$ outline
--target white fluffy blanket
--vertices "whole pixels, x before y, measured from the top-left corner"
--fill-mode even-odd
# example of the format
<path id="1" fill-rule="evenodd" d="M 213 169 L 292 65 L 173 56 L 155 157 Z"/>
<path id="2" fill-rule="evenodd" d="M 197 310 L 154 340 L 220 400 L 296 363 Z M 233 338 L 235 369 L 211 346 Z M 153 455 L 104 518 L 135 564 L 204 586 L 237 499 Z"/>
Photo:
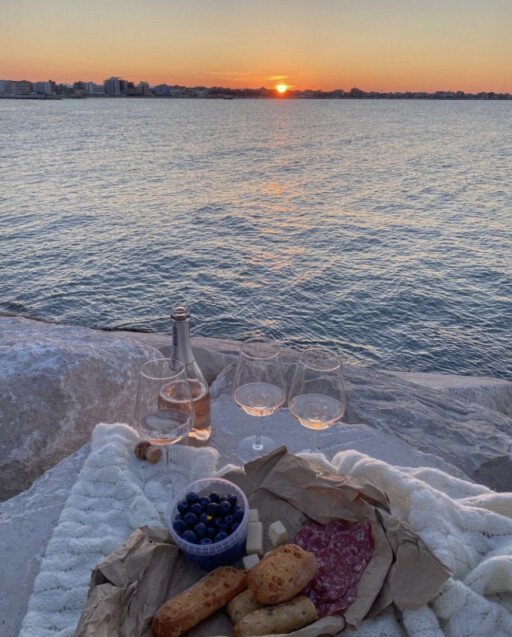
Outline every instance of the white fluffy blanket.
<path id="1" fill-rule="evenodd" d="M 447 581 L 438 595 L 429 605 L 415 611 L 388 610 L 375 619 L 364 622 L 360 630 L 342 633 L 354 637 L 499 637 L 512 636 L 512 493 L 497 494 L 484 487 L 459 480 L 435 469 L 415 469 L 394 467 L 353 450 L 337 454 L 330 465 L 333 471 L 372 481 L 389 495 L 394 513 L 408 521 L 412 529 L 420 535 L 439 559 L 453 570 L 454 576 Z M 163 491 L 159 479 L 161 467 L 138 461 L 132 454 L 138 436 L 130 427 L 123 425 L 98 425 L 93 432 L 92 448 L 66 503 L 45 553 L 19 637 L 72 637 L 86 599 L 91 571 L 99 561 L 122 544 L 134 529 L 143 525 L 158 526 L 163 524 L 162 517 L 172 494 Z M 213 449 L 197 449 L 178 446 L 170 450 L 173 457 L 171 468 L 175 489 L 180 489 L 189 481 L 215 473 L 218 455 Z M 325 458 L 316 456 L 315 460 L 327 464 Z"/>

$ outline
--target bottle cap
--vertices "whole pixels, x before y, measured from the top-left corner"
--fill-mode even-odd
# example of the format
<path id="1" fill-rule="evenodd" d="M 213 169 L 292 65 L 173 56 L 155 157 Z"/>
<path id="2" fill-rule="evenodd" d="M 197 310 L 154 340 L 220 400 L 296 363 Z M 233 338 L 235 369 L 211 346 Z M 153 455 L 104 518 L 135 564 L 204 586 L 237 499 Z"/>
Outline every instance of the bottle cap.
<path id="1" fill-rule="evenodd" d="M 171 310 L 171 318 L 176 321 L 184 321 L 190 317 L 189 308 L 184 304 L 178 304 L 173 306 Z"/>

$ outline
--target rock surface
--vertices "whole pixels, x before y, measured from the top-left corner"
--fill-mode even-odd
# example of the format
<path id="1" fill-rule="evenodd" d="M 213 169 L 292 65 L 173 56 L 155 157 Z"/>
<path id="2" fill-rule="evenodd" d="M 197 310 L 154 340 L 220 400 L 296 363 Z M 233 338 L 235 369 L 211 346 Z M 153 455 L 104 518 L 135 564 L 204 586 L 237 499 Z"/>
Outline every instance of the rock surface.
<path id="1" fill-rule="evenodd" d="M 432 388 L 417 385 L 386 373 L 349 365 L 344 367 L 347 398 L 347 408 L 344 420 L 348 424 L 363 423 L 424 453 L 436 456 L 455 466 L 466 475 L 475 481 L 501 491 L 512 491 L 512 419 L 504 414 L 454 397 Z M 231 393 L 235 364 L 225 368 L 217 378 L 211 389 L 212 399 Z M 294 362 L 284 357 L 285 373 L 289 387 L 294 368 Z"/>
<path id="2" fill-rule="evenodd" d="M 81 447 L 89 441 L 92 428 L 99 422 L 130 421 L 132 416 L 139 368 L 146 360 L 160 354 L 157 350 L 126 335 L 92 330 L 86 328 L 55 325 L 21 318 L 4 318 L 0 319 L 0 443 L 3 453 L 0 462 L 0 499 L 4 500 L 25 489 L 46 470 Z"/>
<path id="3" fill-rule="evenodd" d="M 446 374 L 389 371 L 385 372 L 408 382 L 430 388 L 468 403 L 476 404 L 512 417 L 512 383 L 504 380 L 486 377 L 470 377 Z"/>
<path id="4" fill-rule="evenodd" d="M 87 328 L 56 325 L 17 317 L 0 317 L 0 442 L 4 451 L 0 464 L 0 500 L 10 497 L 26 488 L 44 471 L 88 441 L 91 429 L 97 422 L 130 421 L 137 387 L 138 370 L 146 359 L 170 353 L 170 335 L 92 330 Z M 425 453 L 441 457 L 474 479 L 497 489 L 512 489 L 512 383 L 494 379 L 435 374 L 384 372 L 346 365 L 349 399 L 345 421 L 354 424 L 363 423 Z M 197 359 L 212 387 L 212 397 L 230 393 L 233 369 L 241 344 L 234 340 L 197 337 L 191 339 Z M 289 383 L 292 378 L 297 352 L 282 350 Z"/>

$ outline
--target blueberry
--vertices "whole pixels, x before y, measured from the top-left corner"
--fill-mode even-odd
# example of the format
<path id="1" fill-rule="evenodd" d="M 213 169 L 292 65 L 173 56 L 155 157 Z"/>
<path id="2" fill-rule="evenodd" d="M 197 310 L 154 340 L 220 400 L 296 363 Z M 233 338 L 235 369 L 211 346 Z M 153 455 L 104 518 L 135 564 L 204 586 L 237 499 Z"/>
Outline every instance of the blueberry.
<path id="1" fill-rule="evenodd" d="M 185 513 L 188 511 L 189 507 L 188 502 L 185 500 L 178 502 L 177 508 L 180 513 Z"/>
<path id="2" fill-rule="evenodd" d="M 229 495 L 228 498 L 229 503 L 234 507 L 237 503 L 237 496 L 233 495 Z"/>
<path id="3" fill-rule="evenodd" d="M 212 526 L 207 529 L 207 537 L 212 539 L 212 541 L 215 537 L 217 533 L 217 529 L 216 528 Z"/>
<path id="4" fill-rule="evenodd" d="M 173 524 L 173 527 L 177 534 L 181 536 L 187 529 L 187 524 L 182 520 L 175 520 Z"/>
<path id="5" fill-rule="evenodd" d="M 238 527 L 239 527 L 240 523 L 235 521 L 235 522 L 232 523 L 230 529 L 231 533 L 235 532 Z"/>
<path id="6" fill-rule="evenodd" d="M 219 502 L 227 501 L 228 496 L 226 495 L 222 495 L 224 496 L 219 496 Z"/>
<path id="7" fill-rule="evenodd" d="M 184 520 L 188 527 L 193 527 L 198 521 L 197 517 L 194 513 L 190 512 L 189 512 L 185 514 L 184 519 Z"/>
<path id="8" fill-rule="evenodd" d="M 191 512 L 199 516 L 202 512 L 203 510 L 199 502 L 196 502 L 191 505 L 189 509 Z"/>
<path id="9" fill-rule="evenodd" d="M 182 513 L 178 513 L 175 517 L 174 519 L 177 520 L 184 520 L 184 515 Z"/>
<path id="10" fill-rule="evenodd" d="M 224 523 L 219 524 L 218 527 L 219 532 L 227 532 L 228 528 L 228 526 L 227 524 L 223 522 Z"/>
<path id="11" fill-rule="evenodd" d="M 191 492 L 186 495 L 186 501 L 190 504 L 194 504 L 192 503 L 198 502 L 199 499 L 197 494 L 195 492 Z"/>
<path id="12" fill-rule="evenodd" d="M 204 513 L 201 513 L 199 517 L 199 521 L 205 524 L 207 524 L 209 521 L 209 517 L 207 513 L 203 512 Z"/>
<path id="13" fill-rule="evenodd" d="M 209 537 L 204 537 L 200 539 L 199 544 L 202 545 L 206 545 L 213 544 L 213 539 Z"/>
<path id="14" fill-rule="evenodd" d="M 219 542 L 227 538 L 228 536 L 226 532 L 222 531 L 219 531 L 215 537 L 215 542 Z"/>
<path id="15" fill-rule="evenodd" d="M 215 503 L 219 502 L 219 496 L 217 493 L 213 492 L 208 496 L 211 502 Z"/>
<path id="16" fill-rule="evenodd" d="M 201 522 L 199 522 L 199 523 L 195 525 L 193 530 L 198 537 L 201 538 L 205 537 L 207 533 L 207 528 L 205 524 Z"/>
<path id="17" fill-rule="evenodd" d="M 232 505 L 226 500 L 227 501 L 222 501 L 219 506 L 221 513 L 225 515 L 231 513 L 232 511 Z"/>
<path id="18" fill-rule="evenodd" d="M 206 512 L 210 515 L 214 516 L 218 514 L 219 508 L 219 507 L 218 503 L 211 502 L 207 505 L 206 510 Z"/>
<path id="19" fill-rule="evenodd" d="M 199 503 L 204 510 L 206 507 L 210 502 L 210 498 L 206 497 L 202 497 L 200 498 L 199 499 Z"/>
<path id="20" fill-rule="evenodd" d="M 243 509 L 239 509 L 234 512 L 233 517 L 236 523 L 237 522 L 241 522 L 244 516 L 244 511 Z"/>
<path id="21" fill-rule="evenodd" d="M 211 523 L 214 528 L 218 528 L 221 523 L 222 523 L 222 518 L 218 517 L 214 517 L 211 522 Z"/>
<path id="22" fill-rule="evenodd" d="M 229 514 L 230 515 L 226 515 L 224 519 L 224 523 L 229 526 L 234 522 L 234 518 L 233 515 Z"/>
<path id="23" fill-rule="evenodd" d="M 182 539 L 190 543 L 197 544 L 197 536 L 192 530 L 188 529 L 182 534 Z"/>

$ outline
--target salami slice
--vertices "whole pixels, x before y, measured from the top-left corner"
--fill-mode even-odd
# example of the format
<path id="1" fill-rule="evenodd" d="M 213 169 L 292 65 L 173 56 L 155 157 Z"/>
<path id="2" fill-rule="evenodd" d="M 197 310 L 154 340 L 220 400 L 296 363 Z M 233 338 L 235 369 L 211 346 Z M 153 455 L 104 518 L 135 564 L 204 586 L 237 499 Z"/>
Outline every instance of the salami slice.
<path id="1" fill-rule="evenodd" d="M 370 524 L 361 522 L 352 524 L 344 520 L 334 520 L 326 526 L 310 521 L 306 524 L 297 535 L 294 541 L 306 550 L 314 553 L 320 565 L 317 575 L 302 592 L 316 605 L 319 616 L 342 613 L 355 601 L 360 578 L 373 553 L 374 545 Z"/>

